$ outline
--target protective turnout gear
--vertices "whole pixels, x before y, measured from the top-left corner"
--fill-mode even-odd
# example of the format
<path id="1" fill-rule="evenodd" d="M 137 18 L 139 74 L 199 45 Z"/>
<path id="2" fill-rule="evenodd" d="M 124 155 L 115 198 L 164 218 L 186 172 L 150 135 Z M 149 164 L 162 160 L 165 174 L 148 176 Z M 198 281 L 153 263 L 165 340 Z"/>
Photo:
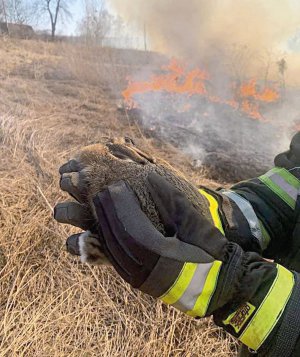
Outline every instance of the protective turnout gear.
<path id="1" fill-rule="evenodd" d="M 223 228 L 227 239 L 237 243 L 246 251 L 254 251 L 282 263 L 287 263 L 286 258 L 294 246 L 291 238 L 297 221 L 296 216 L 295 204 L 297 197 L 297 191 L 300 185 L 300 170 L 294 168 L 289 170 L 277 167 L 260 177 L 239 183 L 229 190 L 211 191 L 203 187 L 199 196 L 203 196 L 200 201 L 208 206 L 211 199 L 216 200 Z M 82 162 L 71 160 L 60 168 L 61 178 L 60 186 L 78 201 L 58 204 L 55 209 L 55 217 L 59 222 L 72 224 L 86 230 L 95 231 L 96 219 L 92 212 L 91 202 L 84 199 L 90 194 L 89 183 L 84 174 L 86 169 Z M 294 158 L 294 163 L 297 153 L 285 154 Z M 73 254 L 75 249 L 70 249 Z"/>
<path id="2" fill-rule="evenodd" d="M 300 243 L 300 238 L 298 245 L 295 243 L 294 232 L 298 225 L 299 219 L 299 209 L 300 207 L 298 193 L 300 186 L 300 132 L 293 137 L 289 150 L 275 157 L 275 167 L 260 177 L 238 183 L 229 190 L 218 190 L 219 195 L 214 192 L 210 192 L 218 201 L 225 234 L 228 239 L 236 241 L 242 246 L 244 250 L 250 250 L 259 252 L 265 257 L 276 260 L 276 261 L 289 266 L 293 269 L 300 271 L 300 259 L 291 258 L 291 252 L 299 251 Z M 225 195 L 230 202 L 226 202 Z"/>
<path id="3" fill-rule="evenodd" d="M 276 156 L 274 161 L 276 168 L 256 179 L 245 181 L 234 186 L 231 191 L 230 198 L 235 200 L 241 211 L 248 217 L 249 227 L 251 226 L 250 221 L 253 221 L 253 214 L 249 215 L 249 203 L 256 214 L 260 229 L 259 237 L 263 237 L 263 243 L 261 246 L 263 255 L 270 258 L 295 271 L 300 271 L 300 212 L 299 192 L 300 162 L 300 133 L 297 133 L 292 139 L 289 150 Z M 252 356 L 253 354 L 244 345 L 239 353 L 240 357 Z M 239 233 L 241 237 L 245 235 L 245 226 L 240 219 L 238 221 Z M 294 356 L 300 356 L 300 342 L 294 352 Z M 227 231 L 227 236 L 230 236 Z M 248 208 L 246 202 L 248 202 Z"/>
<path id="4" fill-rule="evenodd" d="M 300 171 L 294 169 L 288 170 L 276 167 L 260 177 L 244 182 L 238 184 L 233 187 L 234 192 L 246 201 L 250 203 L 254 210 L 261 227 L 265 233 L 264 243 L 265 242 L 264 256 L 272 258 L 277 257 L 279 259 L 285 255 L 286 251 L 289 250 L 289 244 L 295 224 L 295 213 L 296 203 L 300 186 L 299 175 Z"/>
<path id="5" fill-rule="evenodd" d="M 300 216 L 300 202 L 298 193 L 300 186 L 300 132 L 293 137 L 289 150 L 276 156 L 274 160 L 276 167 L 260 177 L 247 181 L 245 181 L 233 186 L 232 190 L 242 198 L 250 203 L 260 223 L 264 240 L 267 244 L 266 249 L 263 249 L 263 255 L 268 258 L 274 259 L 285 266 L 300 272 L 300 234 L 299 230 Z"/>
<path id="6" fill-rule="evenodd" d="M 289 151 L 277 156 L 275 160 L 276 168 L 258 178 L 237 184 L 229 190 L 211 191 L 206 188 L 200 189 L 200 194 L 206 198 L 212 220 L 219 231 L 215 230 L 203 217 L 198 217 L 202 222 L 198 224 L 196 215 L 185 215 L 186 209 L 175 209 L 175 218 L 171 219 L 174 211 L 161 207 L 180 207 L 182 199 L 172 199 L 174 190 L 167 199 L 167 204 L 151 191 L 166 226 L 167 239 L 157 231 L 139 208 L 132 192 L 125 184 L 110 186 L 96 197 L 90 205 L 82 204 L 81 199 L 86 193 L 86 181 L 73 178 L 71 172 L 79 168 L 67 167 L 70 177 L 64 177 L 61 187 L 77 199 L 79 203 L 57 205 L 55 217 L 58 221 L 71 224 L 92 231 L 91 236 L 95 237 L 91 244 L 99 244 L 123 278 L 133 286 L 172 305 L 192 316 L 200 317 L 214 314 L 215 321 L 237 337 L 252 350 L 259 350 L 259 356 L 282 356 L 278 351 L 283 350 L 285 355 L 296 344 L 292 341 L 297 340 L 299 321 L 296 305 L 298 277 L 281 266 L 267 262 L 254 253 L 245 253 L 245 251 L 258 252 L 285 265 L 299 271 L 300 256 L 299 221 L 298 194 L 300 174 L 295 166 L 300 166 L 300 157 L 297 150 L 300 135 L 293 138 Z M 82 235 L 78 234 L 69 238 L 67 242 L 69 251 L 82 257 L 84 253 L 80 248 L 79 240 Z M 119 218 L 119 195 L 122 191 L 126 192 L 122 201 L 130 202 L 128 195 L 133 200 Z M 124 239 L 124 220 L 133 220 L 130 214 L 136 217 L 136 222 Z M 102 230 L 100 236 L 106 238 L 99 243 L 97 233 L 97 226 Z M 252 356 L 245 347 L 240 356 Z M 219 232 L 224 233 L 229 242 L 224 243 L 224 239 Z M 292 356 L 300 356 L 300 351 L 294 350 Z M 203 248 L 207 241 L 211 243 L 208 248 Z M 232 273 L 232 266 L 236 268 L 237 273 Z M 186 230 L 190 234 L 178 235 Z M 148 241 L 147 236 L 156 238 Z M 242 251 L 235 243 L 242 247 Z M 285 332 L 289 338 L 284 337 Z"/>
<path id="7" fill-rule="evenodd" d="M 258 351 L 258 355 L 275 356 L 292 356 L 300 331 L 300 311 L 297 313 L 300 290 L 298 275 L 277 264 L 266 261 L 255 253 L 245 252 L 236 244 L 228 241 L 223 235 L 221 222 L 216 211 L 213 218 L 216 228 L 204 218 L 200 216 L 182 194 L 162 178 L 155 174 L 149 174 L 149 189 L 166 228 L 167 237 L 159 233 L 141 210 L 134 194 L 125 182 L 116 183 L 97 195 L 94 200 L 101 236 L 105 238 L 102 243 L 105 252 L 120 275 L 134 287 L 163 301 L 194 317 L 201 317 L 213 314 L 215 322 L 236 337 L 252 350 Z M 216 202 L 211 202 L 212 211 L 217 209 Z M 284 336 L 290 336 L 288 344 Z"/>

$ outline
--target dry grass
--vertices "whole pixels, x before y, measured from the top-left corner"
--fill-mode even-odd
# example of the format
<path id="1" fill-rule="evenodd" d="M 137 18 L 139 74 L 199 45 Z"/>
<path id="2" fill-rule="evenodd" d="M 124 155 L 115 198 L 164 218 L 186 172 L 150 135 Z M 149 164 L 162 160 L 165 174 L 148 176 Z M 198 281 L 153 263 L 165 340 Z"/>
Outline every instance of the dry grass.
<path id="1" fill-rule="evenodd" d="M 141 136 L 139 129 L 130 125 L 116 112 L 115 97 L 101 82 L 101 62 L 96 62 L 97 70 L 89 81 L 92 62 L 79 54 L 83 51 L 70 45 L 0 39 L 0 122 L 1 170 L 0 183 L 1 247 L 7 256 L 8 263 L 1 273 L 0 288 L 0 356 L 86 356 L 233 356 L 235 347 L 230 338 L 224 338 L 224 334 L 207 320 L 197 322 L 135 291 L 121 281 L 110 268 L 95 268 L 84 266 L 65 252 L 64 243 L 71 229 L 56 223 L 52 218 L 51 207 L 66 197 L 59 191 L 57 169 L 72 152 L 82 146 L 98 140 L 101 136 L 128 135 Z M 177 153 L 173 148 L 166 146 L 157 148 L 154 141 L 149 139 L 143 143 L 169 159 Z M 105 71 L 116 77 L 118 86 L 122 78 L 116 66 L 106 67 Z M 177 165 L 186 171 L 190 168 L 182 155 L 176 154 Z M 191 177 L 197 177 L 197 173 L 190 171 Z"/>

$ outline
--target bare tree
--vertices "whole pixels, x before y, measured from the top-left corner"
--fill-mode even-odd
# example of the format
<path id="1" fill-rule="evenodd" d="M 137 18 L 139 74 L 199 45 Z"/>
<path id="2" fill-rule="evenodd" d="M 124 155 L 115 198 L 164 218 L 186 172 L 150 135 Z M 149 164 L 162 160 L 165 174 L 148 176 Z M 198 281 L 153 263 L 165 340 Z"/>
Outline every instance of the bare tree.
<path id="1" fill-rule="evenodd" d="M 27 5 L 27 1 L 25 0 L 0 0 L 0 20 L 6 22 L 11 22 L 19 24 L 22 24 L 27 22 L 28 9 L 26 5 Z"/>
<path id="2" fill-rule="evenodd" d="M 287 69 L 287 63 L 285 59 L 286 58 L 283 58 L 277 62 L 278 70 L 281 77 L 282 87 L 282 91 L 283 93 L 282 98 L 285 98 L 286 96 L 286 83 L 285 76 Z"/>
<path id="3" fill-rule="evenodd" d="M 0 0 L 0 20 L 2 21 L 14 23 L 19 24 L 27 24 L 31 23 L 34 17 L 34 10 L 30 0 Z"/>
<path id="4" fill-rule="evenodd" d="M 89 0 L 85 0 L 85 15 L 79 25 L 79 32 L 82 37 L 88 42 L 93 41 L 102 46 L 104 40 L 108 35 L 111 31 L 113 27 L 116 20 L 115 17 L 108 12 L 105 6 L 105 2 L 100 0 L 96 2 Z"/>
<path id="5" fill-rule="evenodd" d="M 6 6 L 6 2 L 5 4 L 4 0 L 0 0 L 0 21 L 3 22 L 9 22 L 7 21 Z"/>
<path id="6" fill-rule="evenodd" d="M 225 62 L 231 73 L 233 77 L 236 81 L 241 83 L 247 79 L 249 75 L 250 67 L 254 58 L 256 57 L 254 52 L 251 48 L 246 45 L 238 44 L 232 44 L 227 50 L 224 54 Z"/>
<path id="7" fill-rule="evenodd" d="M 51 31 L 51 36 L 53 40 L 56 34 L 57 26 L 59 20 L 70 19 L 72 15 L 69 9 L 69 7 L 73 0 L 37 0 L 32 4 L 32 8 L 34 8 L 36 13 L 43 18 L 46 16 L 50 19 Z"/>

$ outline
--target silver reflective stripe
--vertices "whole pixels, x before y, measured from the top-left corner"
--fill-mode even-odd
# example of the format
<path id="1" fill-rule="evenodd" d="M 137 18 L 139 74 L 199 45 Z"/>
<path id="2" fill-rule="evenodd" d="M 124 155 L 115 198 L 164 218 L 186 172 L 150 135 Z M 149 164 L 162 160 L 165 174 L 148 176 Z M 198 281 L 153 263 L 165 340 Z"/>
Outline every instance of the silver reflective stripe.
<path id="1" fill-rule="evenodd" d="M 176 308 L 183 312 L 191 311 L 194 307 L 199 296 L 202 292 L 209 272 L 213 264 L 214 263 L 208 263 L 204 264 L 198 264 L 190 283 L 181 297 L 172 305 Z"/>
<path id="2" fill-rule="evenodd" d="M 243 197 L 232 191 L 222 191 L 222 194 L 226 195 L 228 197 L 237 204 L 237 205 L 243 214 L 247 221 L 249 225 L 250 230 L 253 236 L 258 240 L 260 245 L 263 250 L 266 248 L 267 244 L 264 240 L 264 239 L 260 226 L 259 221 L 251 204 L 245 199 Z"/>
<path id="3" fill-rule="evenodd" d="M 292 199 L 296 201 L 298 193 L 298 192 L 297 188 L 296 188 L 291 185 L 286 181 L 285 181 L 283 177 L 271 171 L 269 172 L 268 172 L 263 176 L 265 176 L 269 177 L 272 181 L 289 195 Z"/>

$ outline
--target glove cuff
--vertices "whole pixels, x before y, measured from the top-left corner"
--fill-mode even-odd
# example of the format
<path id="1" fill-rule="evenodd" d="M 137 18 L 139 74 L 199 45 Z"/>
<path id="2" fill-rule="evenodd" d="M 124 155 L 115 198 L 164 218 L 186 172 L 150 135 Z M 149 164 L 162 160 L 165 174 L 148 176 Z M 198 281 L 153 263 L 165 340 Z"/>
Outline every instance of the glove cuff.
<path id="1" fill-rule="evenodd" d="M 228 302 L 232 303 L 235 299 L 235 297 L 240 289 L 242 278 L 244 274 L 244 264 L 243 262 L 245 254 L 241 247 L 237 243 L 229 242 L 225 247 L 224 256 L 222 260 L 222 268 L 219 275 L 217 287 L 208 310 L 207 317 L 224 306 L 227 306 Z"/>
<path id="2" fill-rule="evenodd" d="M 221 326 L 231 334 L 238 338 L 244 344 L 254 351 L 259 350 L 278 327 L 281 320 L 288 308 L 291 297 L 295 289 L 295 283 L 294 274 L 282 266 L 267 262 L 257 260 L 257 255 L 253 256 L 253 252 L 246 255 L 244 259 L 245 270 L 240 285 L 232 302 L 214 314 L 214 318 L 217 325 Z"/>
<path id="3" fill-rule="evenodd" d="M 270 336 L 269 341 L 266 341 L 262 347 L 261 351 L 267 350 L 266 356 L 279 357 L 286 356 L 284 357 L 289 357 L 293 355 L 293 351 L 299 338 L 300 334 L 300 275 L 294 272 L 294 277 L 295 283 L 294 288 L 283 315 L 276 332 Z"/>

